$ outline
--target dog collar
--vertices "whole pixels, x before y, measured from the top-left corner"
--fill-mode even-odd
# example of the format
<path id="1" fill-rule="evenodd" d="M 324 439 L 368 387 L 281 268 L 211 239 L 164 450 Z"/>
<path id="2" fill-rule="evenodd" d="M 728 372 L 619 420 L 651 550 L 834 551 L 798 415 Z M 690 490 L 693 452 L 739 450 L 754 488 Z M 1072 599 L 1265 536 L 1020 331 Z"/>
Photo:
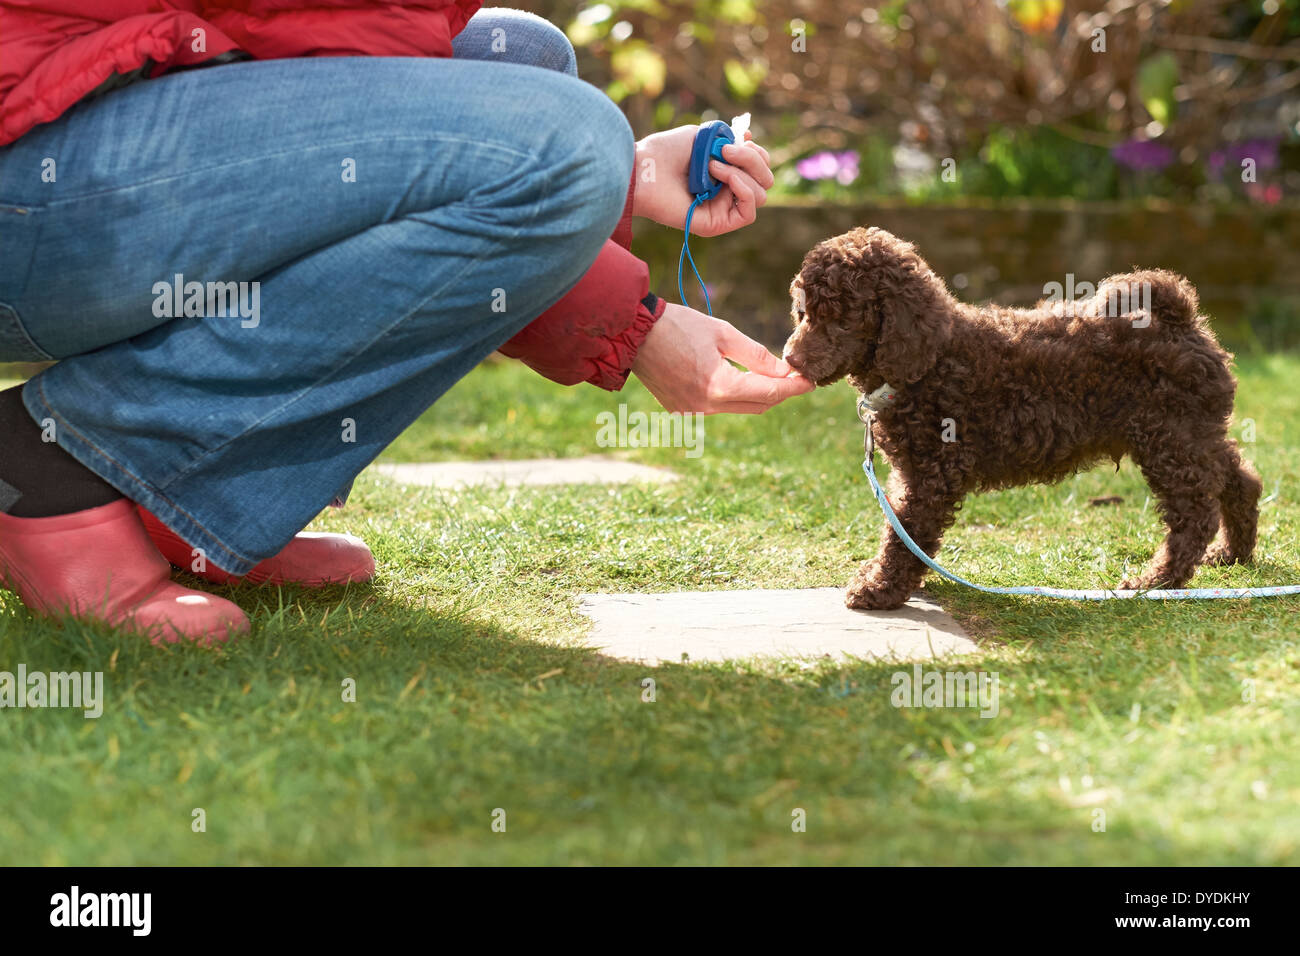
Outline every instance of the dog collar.
<path id="1" fill-rule="evenodd" d="M 894 398 L 898 398 L 898 393 L 888 386 L 890 382 L 886 382 L 869 395 L 862 395 L 858 399 L 858 419 L 862 424 L 862 445 L 863 463 L 870 463 L 872 456 L 876 454 L 876 437 L 871 432 L 871 425 L 880 413 L 893 404 Z"/>
<path id="2" fill-rule="evenodd" d="M 886 383 L 868 395 L 859 397 L 856 408 L 857 416 L 864 426 L 864 449 L 865 457 L 869 460 L 874 453 L 874 437 L 872 433 L 872 424 L 877 414 L 892 404 L 897 394 L 895 390 Z"/>
<path id="3" fill-rule="evenodd" d="M 881 386 L 865 397 L 862 402 L 871 412 L 878 413 L 893 404 L 898 393 L 887 383 Z"/>

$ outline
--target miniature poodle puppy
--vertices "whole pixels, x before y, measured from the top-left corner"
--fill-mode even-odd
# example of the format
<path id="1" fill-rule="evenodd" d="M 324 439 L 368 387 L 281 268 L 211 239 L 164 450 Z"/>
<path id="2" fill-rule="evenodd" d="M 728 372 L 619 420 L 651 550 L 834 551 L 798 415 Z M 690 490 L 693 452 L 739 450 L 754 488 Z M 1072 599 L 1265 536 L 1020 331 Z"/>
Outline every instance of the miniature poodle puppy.
<path id="1" fill-rule="evenodd" d="M 964 497 L 973 491 L 1055 482 L 1102 460 L 1130 456 L 1145 475 L 1168 534 L 1142 573 L 1118 583 L 1121 590 L 1184 586 L 1199 564 L 1247 562 L 1254 551 L 1261 480 L 1227 435 L 1236 387 L 1230 361 L 1198 310 L 1197 294 L 1188 280 L 1165 270 L 1144 270 L 1107 278 L 1088 301 L 1041 301 L 1030 309 L 967 305 L 956 300 L 911 244 L 879 228 L 859 228 L 816 245 L 807 255 L 791 287 L 795 327 L 784 348 L 785 361 L 819 386 L 846 377 L 859 392 L 887 398 L 875 415 L 873 438 L 892 465 L 886 491 L 905 529 L 933 558 Z M 849 608 L 890 609 L 904 605 L 927 571 L 886 523 L 880 552 L 862 566 L 846 591 Z"/>

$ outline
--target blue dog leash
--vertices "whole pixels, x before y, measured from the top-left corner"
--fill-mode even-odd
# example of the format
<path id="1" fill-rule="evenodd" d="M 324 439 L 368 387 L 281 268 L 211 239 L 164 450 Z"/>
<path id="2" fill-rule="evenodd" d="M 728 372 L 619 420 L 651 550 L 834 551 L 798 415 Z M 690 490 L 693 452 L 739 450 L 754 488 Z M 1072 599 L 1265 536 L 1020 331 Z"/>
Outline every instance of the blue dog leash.
<path id="1" fill-rule="evenodd" d="M 1265 597 L 1300 594 L 1300 585 L 1247 588 L 1205 588 L 1150 590 L 1061 589 L 1035 586 L 993 587 L 973 583 L 946 570 L 919 548 L 904 528 L 889 502 L 874 472 L 874 437 L 871 432 L 874 416 L 869 397 L 859 398 L 857 406 L 858 419 L 865 425 L 863 469 L 878 502 L 894 531 L 913 555 L 929 568 L 951 581 L 982 592 L 1007 595 L 1033 595 L 1064 599 L 1097 601 L 1101 600 L 1143 598 L 1154 600 L 1170 600 Z"/>
<path id="2" fill-rule="evenodd" d="M 691 223 L 695 209 L 700 203 L 709 197 L 702 194 L 696 196 L 689 206 L 685 224 L 683 243 L 679 261 L 678 276 L 679 296 L 683 304 L 687 304 L 683 284 L 683 261 L 688 261 L 704 295 L 706 309 L 706 313 L 711 316 L 711 304 L 707 287 L 700 273 L 693 260 L 688 246 Z"/>
<path id="3" fill-rule="evenodd" d="M 708 167 L 712 159 L 727 163 L 722 154 L 723 146 L 741 141 L 750 121 L 747 113 L 733 120 L 736 128 L 721 121 L 715 121 L 701 125 L 696 134 L 688 167 L 688 191 L 694 197 L 689 206 L 685 221 L 683 243 L 679 259 L 678 276 L 679 298 L 686 305 L 683 280 L 683 266 L 688 261 L 704 295 L 706 313 L 712 316 L 710 299 L 707 288 L 689 250 L 690 230 L 694 212 L 699 205 L 715 197 L 724 185 L 710 174 Z"/>

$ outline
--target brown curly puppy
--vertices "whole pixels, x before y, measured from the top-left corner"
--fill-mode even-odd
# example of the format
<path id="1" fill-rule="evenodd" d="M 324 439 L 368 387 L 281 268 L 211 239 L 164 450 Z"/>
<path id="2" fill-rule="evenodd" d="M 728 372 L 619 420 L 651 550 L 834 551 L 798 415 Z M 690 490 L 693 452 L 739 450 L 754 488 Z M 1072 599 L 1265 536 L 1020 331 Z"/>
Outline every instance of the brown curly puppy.
<path id="1" fill-rule="evenodd" d="M 1041 301 L 1032 308 L 978 307 L 958 302 L 910 244 L 879 228 L 860 228 L 821 243 L 808 253 L 791 287 L 796 327 L 784 349 L 786 361 L 820 386 L 845 376 L 864 395 L 890 385 L 896 396 L 875 414 L 874 439 L 892 464 L 887 493 L 905 529 L 933 557 L 964 496 L 973 491 L 1059 480 L 1099 461 L 1129 455 L 1137 463 L 1157 500 L 1169 534 L 1142 574 L 1118 584 L 1124 590 L 1183 586 L 1199 565 L 1249 561 L 1254 549 L 1261 481 L 1226 434 L 1237 385 L 1225 353 L 1198 312 L 1198 299 L 1190 282 L 1168 271 L 1146 270 L 1107 278 L 1090 301 Z M 860 569 L 846 593 L 851 608 L 890 609 L 905 603 L 927 571 L 886 524 L 880 552 Z"/>

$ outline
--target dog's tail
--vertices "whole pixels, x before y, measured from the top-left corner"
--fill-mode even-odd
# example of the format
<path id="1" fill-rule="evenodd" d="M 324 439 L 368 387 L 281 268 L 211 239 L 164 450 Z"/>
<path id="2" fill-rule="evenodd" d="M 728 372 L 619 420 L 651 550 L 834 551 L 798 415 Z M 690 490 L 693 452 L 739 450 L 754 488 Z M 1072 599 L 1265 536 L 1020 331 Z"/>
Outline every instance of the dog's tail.
<path id="1" fill-rule="evenodd" d="M 1113 317 L 1132 316 L 1137 321 L 1147 318 L 1165 326 L 1190 327 L 1196 323 L 1199 310 L 1199 300 L 1194 286 L 1185 278 L 1168 270 L 1150 269 L 1109 277 L 1102 282 L 1097 292 L 1106 315 Z"/>

